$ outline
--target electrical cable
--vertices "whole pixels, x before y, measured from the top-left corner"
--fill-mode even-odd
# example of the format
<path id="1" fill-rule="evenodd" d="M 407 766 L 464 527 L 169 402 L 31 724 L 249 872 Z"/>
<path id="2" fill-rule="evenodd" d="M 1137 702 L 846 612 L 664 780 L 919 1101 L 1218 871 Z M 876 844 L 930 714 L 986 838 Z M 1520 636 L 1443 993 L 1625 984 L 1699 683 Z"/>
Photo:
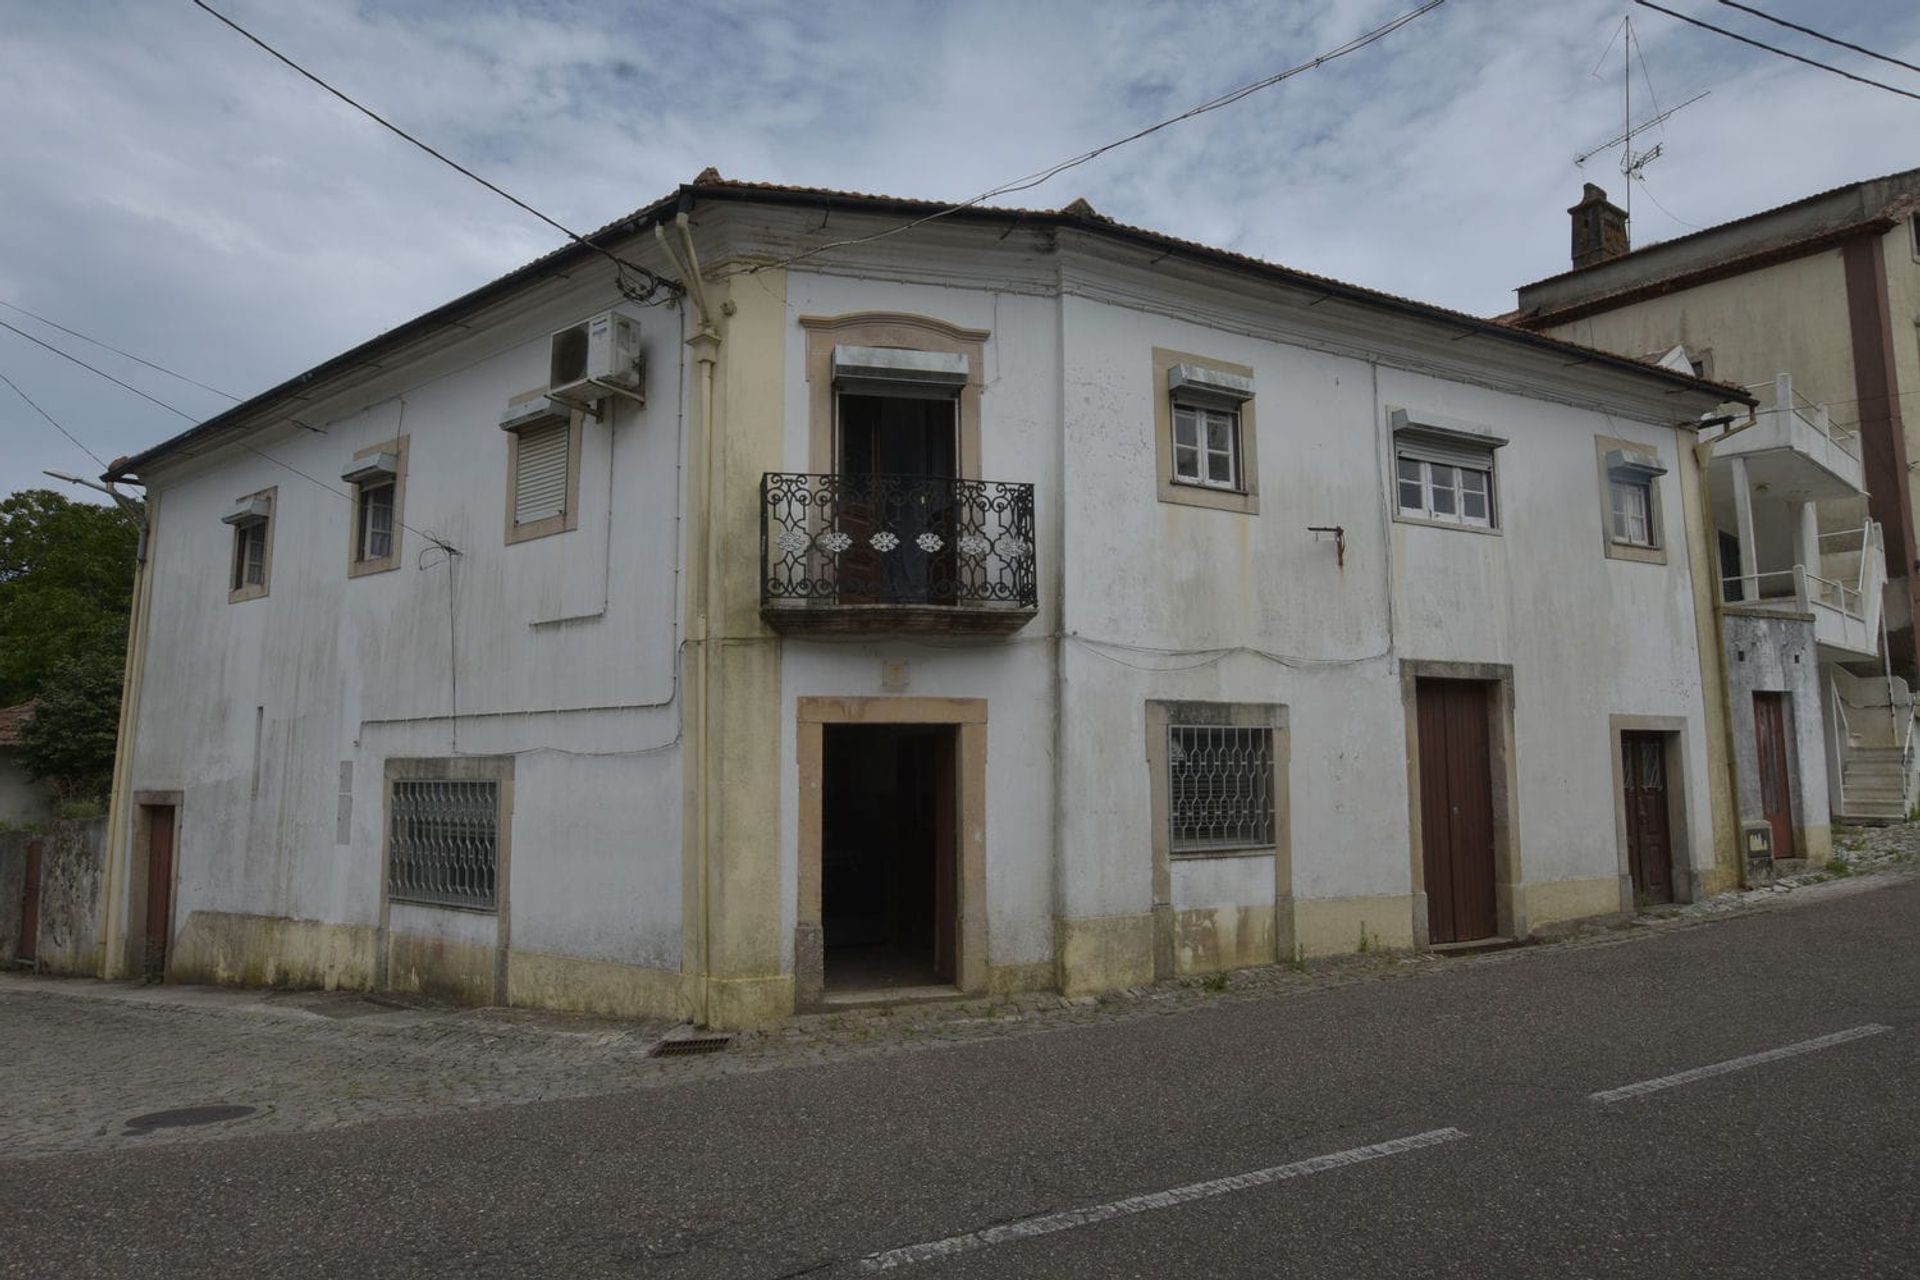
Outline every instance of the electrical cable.
<path id="1" fill-rule="evenodd" d="M 549 216 L 391 122 L 296 62 L 202 0 L 191 0 L 195 5 L 291 69 L 384 128 L 583 246 L 601 254 L 614 264 L 620 290 L 630 301 L 648 303 L 663 289 L 670 295 L 676 295 L 684 287 L 643 266 L 626 260 Z M 638 273 L 648 286 L 643 290 L 635 289 L 627 280 L 625 274 L 629 270 Z"/>
<path id="2" fill-rule="evenodd" d="M 0 371 L 0 382 L 3 382 L 50 424 L 104 470 L 108 469 L 109 465 L 30 397 L 4 373 Z"/>
<path id="3" fill-rule="evenodd" d="M 1904 97 L 1920 101 L 1920 94 L 1896 87 L 1765 43 L 1666 8 L 1649 0 L 1633 0 L 1636 4 L 1759 49 Z"/>
<path id="4" fill-rule="evenodd" d="M 6 329 L 91 372 L 190 422 L 197 423 L 199 418 L 167 403 L 25 331 L 4 320 L 0 320 L 0 329 Z"/>
<path id="5" fill-rule="evenodd" d="M 1644 174 L 1637 174 L 1633 176 L 1639 181 L 1644 192 L 1651 201 L 1665 214 L 1674 221 L 1685 227 L 1695 230 L 1705 229 L 1701 225 L 1690 222 L 1674 213 L 1663 204 L 1651 190 L 1646 181 Z"/>
<path id="6" fill-rule="evenodd" d="M 1721 4 L 1747 13 L 1772 23 L 1813 37 L 1820 40 L 1911 71 L 1920 72 L 1920 66 L 1891 56 L 1879 53 L 1869 48 L 1830 36 L 1811 28 L 1764 12 L 1733 0 L 1718 0 Z"/>
<path id="7" fill-rule="evenodd" d="M 0 305 L 64 333 L 164 374 L 237 403 L 243 398 L 200 381 L 39 315 L 0 297 Z"/>
<path id="8" fill-rule="evenodd" d="M 906 232 L 973 207 L 1000 196 L 1031 189 L 1071 169 L 1087 163 L 1108 152 L 1185 121 L 1235 103 L 1251 95 L 1372 44 L 1440 6 L 1445 0 L 1431 0 L 1340 46 L 1303 63 L 1228 92 L 1116 140 L 988 190 L 959 203 L 945 207 L 887 230 L 820 245 L 772 262 L 750 265 L 725 274 L 754 274 L 761 270 L 777 268 L 833 250 L 860 245 Z"/>

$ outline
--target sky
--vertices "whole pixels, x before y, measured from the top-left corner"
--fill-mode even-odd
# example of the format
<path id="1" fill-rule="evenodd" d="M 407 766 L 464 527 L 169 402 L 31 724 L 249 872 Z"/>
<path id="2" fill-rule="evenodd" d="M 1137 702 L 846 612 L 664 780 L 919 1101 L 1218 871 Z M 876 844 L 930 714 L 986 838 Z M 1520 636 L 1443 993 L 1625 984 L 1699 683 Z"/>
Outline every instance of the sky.
<path id="1" fill-rule="evenodd" d="M 1416 0 L 1022 0 L 766 3 L 209 0 L 271 45 L 564 224 L 587 231 L 660 197 L 710 164 L 729 177 L 960 201 L 1328 50 L 1410 8 Z M 245 398 L 558 246 L 560 234 L 379 128 L 184 0 L 0 0 L 0 319 L 131 383 L 178 414 L 94 376 L 16 334 L 0 329 L 0 373 L 101 460 L 136 452 L 233 403 L 43 325 L 24 310 Z M 1568 267 L 1568 208 L 1589 179 L 1623 197 L 1617 150 L 1572 163 L 1623 127 L 1621 21 L 1631 6 L 1612 0 L 1452 0 L 1370 47 L 1079 167 L 1008 202 L 1053 209 L 1081 197 L 1118 220 L 1478 314 L 1509 310 L 1515 286 Z M 1634 244 L 1645 244 L 1915 163 L 1920 105 L 1634 8 L 1633 118 L 1706 90 L 1711 95 L 1636 141 L 1665 147 L 1632 193 Z M 1752 0 L 1770 13 L 1920 64 L 1920 6 L 1904 0 Z M 45 467 L 96 476 L 103 467 L 0 383 L 0 494 L 44 483 Z M 1709 0 L 1662 0 L 1669 8 L 1920 93 L 1920 75 L 1822 44 Z"/>

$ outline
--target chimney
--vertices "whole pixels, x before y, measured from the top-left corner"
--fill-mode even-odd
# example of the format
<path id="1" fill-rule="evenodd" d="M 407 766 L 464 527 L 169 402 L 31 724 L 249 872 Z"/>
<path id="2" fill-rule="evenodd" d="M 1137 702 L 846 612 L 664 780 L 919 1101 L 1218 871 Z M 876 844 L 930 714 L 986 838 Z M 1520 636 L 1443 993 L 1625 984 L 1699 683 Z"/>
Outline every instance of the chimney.
<path id="1" fill-rule="evenodd" d="M 1574 269 L 1580 269 L 1626 254 L 1630 249 L 1625 211 L 1610 202 L 1605 191 L 1595 184 L 1585 183 L 1581 201 L 1568 210 L 1572 220 L 1572 261 Z"/>

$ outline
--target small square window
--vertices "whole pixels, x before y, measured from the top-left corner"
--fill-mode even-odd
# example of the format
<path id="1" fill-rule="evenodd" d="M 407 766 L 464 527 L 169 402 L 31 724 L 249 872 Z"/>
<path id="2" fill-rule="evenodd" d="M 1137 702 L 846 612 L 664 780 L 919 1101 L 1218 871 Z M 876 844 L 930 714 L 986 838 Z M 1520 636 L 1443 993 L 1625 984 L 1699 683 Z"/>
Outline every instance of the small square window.
<path id="1" fill-rule="evenodd" d="M 1610 482 L 1612 526 L 1612 535 L 1615 541 L 1626 545 L 1649 548 L 1655 546 L 1651 515 L 1651 481 L 1615 477 Z"/>
<path id="2" fill-rule="evenodd" d="M 1234 491 L 1241 489 L 1239 412 L 1176 403 L 1173 412 L 1174 436 L 1174 477 L 1177 482 Z"/>

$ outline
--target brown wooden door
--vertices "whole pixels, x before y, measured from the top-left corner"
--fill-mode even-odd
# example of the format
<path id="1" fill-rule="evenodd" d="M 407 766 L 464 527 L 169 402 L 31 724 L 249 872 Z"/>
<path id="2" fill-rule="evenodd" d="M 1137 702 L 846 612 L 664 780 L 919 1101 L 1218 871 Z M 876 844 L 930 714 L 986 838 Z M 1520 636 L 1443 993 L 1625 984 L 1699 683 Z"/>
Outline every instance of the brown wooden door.
<path id="1" fill-rule="evenodd" d="M 1646 904 L 1672 903 L 1671 844 L 1664 736 L 1657 733 L 1630 732 L 1622 734 L 1622 766 L 1631 882 L 1639 899 Z"/>
<path id="2" fill-rule="evenodd" d="M 27 843 L 24 876 L 22 908 L 16 958 L 22 961 L 31 961 L 37 957 L 37 936 L 43 848 L 41 841 L 35 840 Z"/>
<path id="3" fill-rule="evenodd" d="M 1778 693 L 1754 693 L 1754 715 L 1762 815 L 1772 827 L 1773 855 L 1777 860 L 1795 857 L 1787 749 L 1785 695 Z"/>
<path id="4" fill-rule="evenodd" d="M 1421 837 L 1430 942 L 1438 944 L 1490 937 L 1497 931 L 1487 686 L 1476 681 L 1420 680 L 1417 687 L 1417 720 L 1420 784 Z"/>
<path id="5" fill-rule="evenodd" d="M 170 931 L 175 854 L 174 810 L 173 806 L 150 806 L 146 903 L 144 972 L 151 978 L 164 977 Z"/>
<path id="6" fill-rule="evenodd" d="M 957 730 L 949 727 L 938 731 L 933 752 L 934 764 L 934 965 L 936 977 L 943 982 L 957 982 L 958 829 Z"/>

